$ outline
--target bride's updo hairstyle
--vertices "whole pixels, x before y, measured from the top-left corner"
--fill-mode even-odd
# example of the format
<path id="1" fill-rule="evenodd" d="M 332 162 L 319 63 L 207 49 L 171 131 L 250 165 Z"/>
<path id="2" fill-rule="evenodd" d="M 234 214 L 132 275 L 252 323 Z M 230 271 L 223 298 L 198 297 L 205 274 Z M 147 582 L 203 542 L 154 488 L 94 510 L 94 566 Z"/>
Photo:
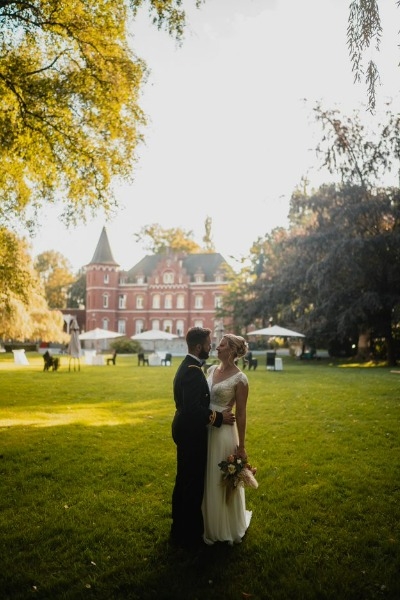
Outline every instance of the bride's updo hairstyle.
<path id="1" fill-rule="evenodd" d="M 232 352 L 235 361 L 242 357 L 246 355 L 248 351 L 248 345 L 246 341 L 243 337 L 228 333 L 222 336 L 227 340 L 229 348 Z"/>

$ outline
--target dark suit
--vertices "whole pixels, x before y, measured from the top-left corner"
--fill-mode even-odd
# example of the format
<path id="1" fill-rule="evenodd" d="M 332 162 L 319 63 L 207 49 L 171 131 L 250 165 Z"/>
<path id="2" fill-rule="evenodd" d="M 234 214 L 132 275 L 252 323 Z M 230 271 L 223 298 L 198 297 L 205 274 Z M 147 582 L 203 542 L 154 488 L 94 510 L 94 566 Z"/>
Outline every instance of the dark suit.
<path id="1" fill-rule="evenodd" d="M 187 355 L 178 369 L 173 382 L 173 387 L 176 410 L 172 425 L 172 436 L 177 448 L 177 474 L 172 499 L 172 520 L 171 535 L 173 539 L 179 543 L 190 545 L 200 540 L 203 533 L 203 520 L 201 508 L 204 489 L 204 480 L 207 456 L 207 425 L 212 424 L 220 428 L 222 421 L 222 413 L 214 412 L 209 409 L 210 395 L 207 381 L 198 361 Z"/>

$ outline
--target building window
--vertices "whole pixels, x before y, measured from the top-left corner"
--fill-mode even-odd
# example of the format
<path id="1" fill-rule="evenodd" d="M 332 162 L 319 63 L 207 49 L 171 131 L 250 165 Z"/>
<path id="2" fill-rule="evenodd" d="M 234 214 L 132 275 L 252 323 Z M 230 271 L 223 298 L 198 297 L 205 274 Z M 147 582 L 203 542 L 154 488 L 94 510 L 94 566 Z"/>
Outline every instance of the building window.
<path id="1" fill-rule="evenodd" d="M 103 294 L 103 308 L 108 308 L 109 306 L 109 298 L 108 294 Z"/>
<path id="2" fill-rule="evenodd" d="M 199 295 L 195 295 L 195 309 L 202 309 L 203 307 L 203 296 Z"/>
<path id="3" fill-rule="evenodd" d="M 119 309 L 126 309 L 126 295 L 119 295 Z"/>
<path id="4" fill-rule="evenodd" d="M 177 309 L 184 309 L 185 307 L 185 298 L 184 294 L 179 294 L 177 297 Z"/>
<path id="5" fill-rule="evenodd" d="M 109 275 L 110 274 L 106 273 L 104 275 L 104 284 L 108 284 L 109 282 Z"/>
<path id="6" fill-rule="evenodd" d="M 202 273 L 196 273 L 195 276 L 195 281 L 196 283 L 200 283 L 204 282 L 204 274 Z"/>
<path id="7" fill-rule="evenodd" d="M 172 309 L 172 295 L 168 294 L 167 294 L 164 299 L 164 308 L 167 309 Z"/>
<path id="8" fill-rule="evenodd" d="M 106 330 L 108 330 L 108 326 L 109 322 L 108 319 L 103 319 L 102 322 L 102 328 Z"/>
<path id="9" fill-rule="evenodd" d="M 135 334 L 142 333 L 144 329 L 144 324 L 142 320 L 136 320 L 135 327 Z"/>
<path id="10" fill-rule="evenodd" d="M 172 321 L 170 320 L 164 320 L 163 325 L 164 327 L 164 331 L 171 333 L 172 333 Z"/>
<path id="11" fill-rule="evenodd" d="M 184 321 L 182 320 L 178 320 L 176 324 L 176 334 L 179 336 L 183 336 L 184 332 Z"/>
<path id="12" fill-rule="evenodd" d="M 224 280 L 223 273 L 219 272 L 218 271 L 215 275 L 215 281 L 218 282 L 223 282 Z"/>
<path id="13" fill-rule="evenodd" d="M 125 335 L 126 333 L 126 321 L 124 320 L 118 320 L 118 333 Z"/>
<path id="14" fill-rule="evenodd" d="M 222 306 L 222 296 L 215 296 L 215 301 L 214 299 L 215 307 L 216 308 L 221 308 Z"/>
<path id="15" fill-rule="evenodd" d="M 152 321 L 152 329 L 155 330 L 160 330 L 160 321 L 157 319 L 156 319 Z"/>
<path id="16" fill-rule="evenodd" d="M 203 321 L 201 320 L 196 319 L 194 323 L 195 328 L 196 327 L 201 327 L 202 329 L 203 325 Z"/>
<path id="17" fill-rule="evenodd" d="M 171 271 L 165 271 L 163 274 L 163 283 L 166 284 L 173 284 L 174 282 L 174 273 Z"/>
<path id="18" fill-rule="evenodd" d="M 143 296 L 137 296 L 136 299 L 136 308 L 139 309 L 143 309 L 144 307 L 144 300 Z"/>
<path id="19" fill-rule="evenodd" d="M 152 302 L 152 308 L 155 309 L 159 309 L 160 307 L 160 296 L 159 294 L 155 294 L 153 297 Z"/>
<path id="20" fill-rule="evenodd" d="M 137 276 L 136 280 L 137 284 L 144 284 L 144 276 L 142 275 L 138 275 L 140 276 Z"/>

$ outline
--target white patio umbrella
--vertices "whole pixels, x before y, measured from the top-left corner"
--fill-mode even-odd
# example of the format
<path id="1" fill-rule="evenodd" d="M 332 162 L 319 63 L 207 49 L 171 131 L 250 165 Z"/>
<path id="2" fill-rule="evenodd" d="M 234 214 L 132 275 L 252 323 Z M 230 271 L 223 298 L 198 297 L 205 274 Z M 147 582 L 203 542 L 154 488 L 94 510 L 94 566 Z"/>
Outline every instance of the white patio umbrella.
<path id="1" fill-rule="evenodd" d="M 68 346 L 67 353 L 73 358 L 79 358 L 81 355 L 81 346 L 79 336 L 79 326 L 75 317 L 70 324 L 70 331 L 71 337 Z"/>
<path id="2" fill-rule="evenodd" d="M 114 331 L 102 329 L 100 328 L 95 328 L 95 329 L 87 331 L 79 335 L 79 339 L 81 340 L 94 341 L 95 343 L 96 351 L 100 351 L 100 341 L 105 340 L 112 339 L 120 337 L 124 337 L 124 334 L 119 333 Z"/>
<path id="3" fill-rule="evenodd" d="M 131 336 L 131 339 L 138 341 L 154 341 L 154 351 L 155 349 L 157 341 L 170 341 L 180 336 L 165 331 L 152 329 L 152 330 L 145 331 Z"/>
<path id="4" fill-rule="evenodd" d="M 152 329 L 152 330 L 145 331 L 131 336 L 131 339 L 139 341 L 156 341 L 167 340 L 169 341 L 178 337 L 177 335 L 165 331 Z"/>
<path id="5" fill-rule="evenodd" d="M 247 333 L 247 336 L 258 335 L 262 335 L 272 337 L 305 337 L 305 335 L 301 333 L 288 329 L 282 327 L 277 325 L 269 326 L 269 327 L 253 331 Z"/>
<path id="6" fill-rule="evenodd" d="M 87 331 L 79 335 L 79 340 L 88 340 L 95 341 L 115 338 L 124 336 L 125 335 L 114 331 L 99 328 L 95 328 L 95 329 Z"/>
<path id="7" fill-rule="evenodd" d="M 81 345 L 79 337 L 79 327 L 76 318 L 73 318 L 70 323 L 69 330 L 71 335 L 70 340 L 68 346 L 67 353 L 70 357 L 69 362 L 69 370 L 71 370 L 71 360 L 74 359 L 74 371 L 76 367 L 75 361 L 78 360 L 78 370 L 80 370 L 80 358 L 82 354 Z"/>

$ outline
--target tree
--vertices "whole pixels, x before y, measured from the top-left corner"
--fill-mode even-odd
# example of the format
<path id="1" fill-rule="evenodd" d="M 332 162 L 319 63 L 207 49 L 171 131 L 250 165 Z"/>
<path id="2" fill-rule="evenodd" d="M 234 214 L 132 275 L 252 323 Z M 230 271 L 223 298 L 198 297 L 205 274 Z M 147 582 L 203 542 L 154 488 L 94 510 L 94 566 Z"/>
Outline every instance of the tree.
<path id="1" fill-rule="evenodd" d="M 200 246 L 192 240 L 193 235 L 193 231 L 186 231 L 181 228 L 164 228 L 159 224 L 156 223 L 142 227 L 140 231 L 134 235 L 138 242 L 144 242 L 147 250 L 154 254 L 159 254 L 167 252 L 170 249 L 175 252 L 192 253 L 200 252 Z"/>
<path id="2" fill-rule="evenodd" d="M 63 335 L 63 317 L 59 311 L 50 311 L 47 305 L 40 280 L 33 266 L 26 242 L 7 230 L 0 229 L 0 338 L 8 338 L 21 340 L 30 339 L 41 339 L 45 341 L 65 341 Z"/>
<path id="3" fill-rule="evenodd" d="M 138 103 L 140 88 L 146 76 L 146 64 L 130 48 L 127 30 L 128 20 L 134 19 L 144 0 L 113 0 L 77 0 L 73 2 L 54 0 L 27 2 L 0 0 L 1 46 L 0 77 L 0 97 L 2 108 L 0 116 L 0 188 L 3 196 L 0 205 L 0 224 L 6 225 L 18 221 L 32 227 L 35 209 L 47 203 L 60 202 L 64 207 L 63 218 L 68 224 L 86 218 L 88 210 L 94 212 L 101 208 L 108 212 L 116 205 L 111 186 L 116 178 L 130 179 L 136 158 L 135 153 L 146 119 Z M 180 0 L 147 0 L 148 11 L 154 24 L 181 39 L 186 18 Z"/>
<path id="4" fill-rule="evenodd" d="M 279 256 L 280 269 L 271 273 L 268 263 L 264 263 L 264 271 L 247 293 L 253 293 L 254 299 L 250 304 L 249 312 L 266 316 L 264 306 L 272 315 L 280 314 L 286 323 L 297 323 L 307 334 L 309 340 L 331 344 L 338 340 L 352 339 L 357 345 L 359 358 L 365 359 L 371 352 L 371 339 L 385 338 L 388 362 L 392 365 L 396 364 L 393 334 L 397 322 L 395 318 L 400 306 L 400 190 L 388 188 L 369 192 L 359 186 L 325 185 L 309 196 L 298 191 L 292 196 L 290 212 L 292 229 L 272 245 L 275 256 Z"/>
<path id="5" fill-rule="evenodd" d="M 39 276 L 44 288 L 45 296 L 49 308 L 61 309 L 66 308 L 67 304 L 68 290 L 75 279 L 71 271 L 70 264 L 66 258 L 61 253 L 54 251 L 45 251 L 37 256 L 35 261 L 34 266 Z"/>
<path id="6" fill-rule="evenodd" d="M 80 269 L 78 273 L 74 282 L 70 285 L 67 296 L 67 308 L 79 308 L 86 305 L 86 273 L 85 269 Z"/>
<path id="7" fill-rule="evenodd" d="M 389 104 L 385 114 L 375 119 L 372 126 L 367 127 L 361 118 L 359 111 L 354 111 L 351 116 L 342 115 L 339 110 L 325 110 L 318 103 L 314 108 L 315 121 L 321 126 L 322 138 L 316 149 L 322 163 L 330 173 L 337 175 L 344 184 L 350 183 L 370 190 L 374 186 L 381 186 L 383 181 L 390 172 L 399 173 L 400 155 L 400 114 L 391 112 Z"/>
<path id="8" fill-rule="evenodd" d="M 364 78 L 367 86 L 368 106 L 369 110 L 373 113 L 376 103 L 376 87 L 379 80 L 379 74 L 377 65 L 371 56 L 371 46 L 373 46 L 376 52 L 379 52 L 381 40 L 383 33 L 378 3 L 378 0 L 351 0 L 349 8 L 349 12 L 347 34 L 347 39 L 351 63 L 353 69 L 355 82 L 360 82 Z M 396 1 L 397 6 L 400 6 L 400 1 Z"/>
<path id="9" fill-rule="evenodd" d="M 36 284 L 29 267 L 30 261 L 26 242 L 20 239 L 13 233 L 4 228 L 0 228 L 0 312 L 5 315 L 10 312 L 14 298 L 19 297 L 25 304 L 29 299 L 30 295 Z"/>

